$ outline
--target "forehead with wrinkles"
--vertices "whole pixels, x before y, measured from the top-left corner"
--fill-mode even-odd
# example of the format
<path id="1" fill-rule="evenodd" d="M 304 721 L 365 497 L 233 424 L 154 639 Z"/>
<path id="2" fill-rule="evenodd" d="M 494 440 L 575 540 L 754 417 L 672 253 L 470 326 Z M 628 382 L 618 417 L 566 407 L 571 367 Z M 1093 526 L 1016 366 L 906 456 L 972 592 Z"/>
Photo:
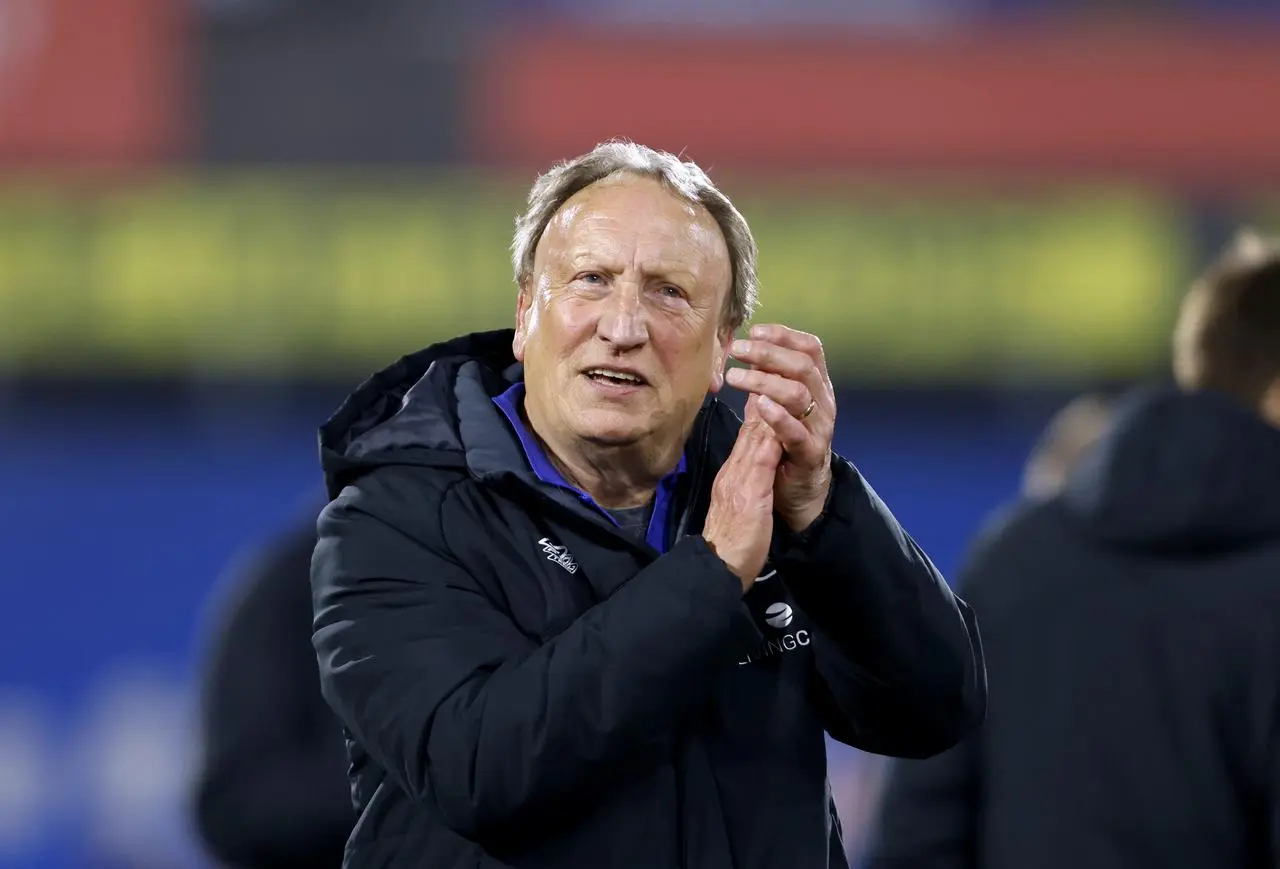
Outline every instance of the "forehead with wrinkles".
<path id="1" fill-rule="evenodd" d="M 731 279 L 728 249 L 717 222 L 702 206 L 684 200 L 653 179 L 624 175 L 598 182 L 578 192 L 555 214 L 538 246 L 536 265 L 581 266 L 591 264 L 621 273 L 630 267 L 649 273 L 677 274 L 727 288 Z"/>

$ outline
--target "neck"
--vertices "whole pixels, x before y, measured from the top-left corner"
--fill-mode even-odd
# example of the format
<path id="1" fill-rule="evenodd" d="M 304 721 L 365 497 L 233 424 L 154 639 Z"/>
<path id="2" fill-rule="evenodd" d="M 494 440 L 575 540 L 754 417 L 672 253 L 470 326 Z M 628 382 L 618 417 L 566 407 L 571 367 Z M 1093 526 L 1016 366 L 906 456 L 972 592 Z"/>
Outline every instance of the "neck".
<path id="1" fill-rule="evenodd" d="M 541 444 L 549 460 L 567 481 L 590 496 L 600 506 L 606 509 L 624 509 L 646 505 L 653 499 L 661 479 L 677 467 L 683 449 L 684 439 L 659 446 L 651 444 L 603 445 L 571 437 L 558 437 L 540 432 L 531 422 L 529 426 Z"/>

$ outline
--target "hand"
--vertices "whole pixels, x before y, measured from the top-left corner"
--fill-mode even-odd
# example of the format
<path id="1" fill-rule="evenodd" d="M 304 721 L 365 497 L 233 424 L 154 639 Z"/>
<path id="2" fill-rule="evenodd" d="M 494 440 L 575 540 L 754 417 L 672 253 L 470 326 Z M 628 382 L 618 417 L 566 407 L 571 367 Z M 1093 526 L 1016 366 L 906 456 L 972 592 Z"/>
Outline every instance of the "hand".
<path id="1" fill-rule="evenodd" d="M 778 466 L 782 456 L 781 444 L 758 410 L 759 396 L 748 397 L 743 423 L 731 453 L 720 469 L 712 485 L 711 497 L 702 535 L 711 548 L 741 580 L 745 593 L 754 583 L 766 561 L 773 531 L 773 493 Z"/>
<path id="2" fill-rule="evenodd" d="M 774 485 L 774 508 L 792 531 L 801 532 L 817 519 L 824 507 L 831 484 L 831 456 L 836 410 L 836 403 L 821 344 L 818 337 L 779 325 L 754 325 L 750 339 L 734 341 L 732 356 L 752 367 L 730 369 L 725 377 L 729 384 L 759 397 L 758 411 L 784 449 Z"/>

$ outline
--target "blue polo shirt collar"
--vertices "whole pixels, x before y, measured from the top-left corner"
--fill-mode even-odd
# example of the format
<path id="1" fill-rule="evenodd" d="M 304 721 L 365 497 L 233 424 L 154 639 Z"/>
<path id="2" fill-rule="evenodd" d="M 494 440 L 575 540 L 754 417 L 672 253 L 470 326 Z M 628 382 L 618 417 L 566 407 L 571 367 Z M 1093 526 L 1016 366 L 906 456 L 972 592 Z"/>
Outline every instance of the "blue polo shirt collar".
<path id="1" fill-rule="evenodd" d="M 589 495 L 569 483 L 552 464 L 537 439 L 524 423 L 520 411 L 525 396 L 525 384 L 518 381 L 493 400 L 512 426 L 522 447 L 531 469 L 537 478 L 544 483 L 568 490 L 600 512 L 616 525 L 616 520 Z M 662 478 L 656 491 L 654 505 L 646 535 L 646 543 L 661 553 L 668 549 L 668 529 L 672 518 L 677 479 L 687 470 L 686 457 L 682 454 L 676 469 Z"/>

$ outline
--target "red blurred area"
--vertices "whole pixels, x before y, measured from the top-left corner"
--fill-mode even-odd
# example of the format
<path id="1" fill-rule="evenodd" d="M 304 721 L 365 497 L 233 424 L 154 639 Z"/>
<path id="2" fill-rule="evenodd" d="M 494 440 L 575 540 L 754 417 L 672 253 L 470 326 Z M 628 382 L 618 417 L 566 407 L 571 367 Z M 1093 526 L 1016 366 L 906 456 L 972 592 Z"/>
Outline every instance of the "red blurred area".
<path id="1" fill-rule="evenodd" d="M 28 166 L 130 166 L 177 157 L 188 137 L 183 128 L 187 65 L 183 10 L 187 4 L 159 0 L 7 0 L 0 2 L 0 162 Z"/>
<path id="2" fill-rule="evenodd" d="M 1053 27 L 1006 27 L 930 36 L 743 34 L 726 31 L 638 32 L 575 29 L 509 33 L 491 38 L 478 58 L 471 99 L 470 138 L 473 151 L 502 164 L 540 165 L 578 153 L 601 139 L 621 135 L 719 166 L 1040 172 L 1111 172 L 1184 182 L 1258 181 L 1280 177 L 1280 115 L 1267 109 L 1280 91 L 1280 41 L 1276 31 L 1163 25 L 1097 27 L 1059 24 Z"/>

